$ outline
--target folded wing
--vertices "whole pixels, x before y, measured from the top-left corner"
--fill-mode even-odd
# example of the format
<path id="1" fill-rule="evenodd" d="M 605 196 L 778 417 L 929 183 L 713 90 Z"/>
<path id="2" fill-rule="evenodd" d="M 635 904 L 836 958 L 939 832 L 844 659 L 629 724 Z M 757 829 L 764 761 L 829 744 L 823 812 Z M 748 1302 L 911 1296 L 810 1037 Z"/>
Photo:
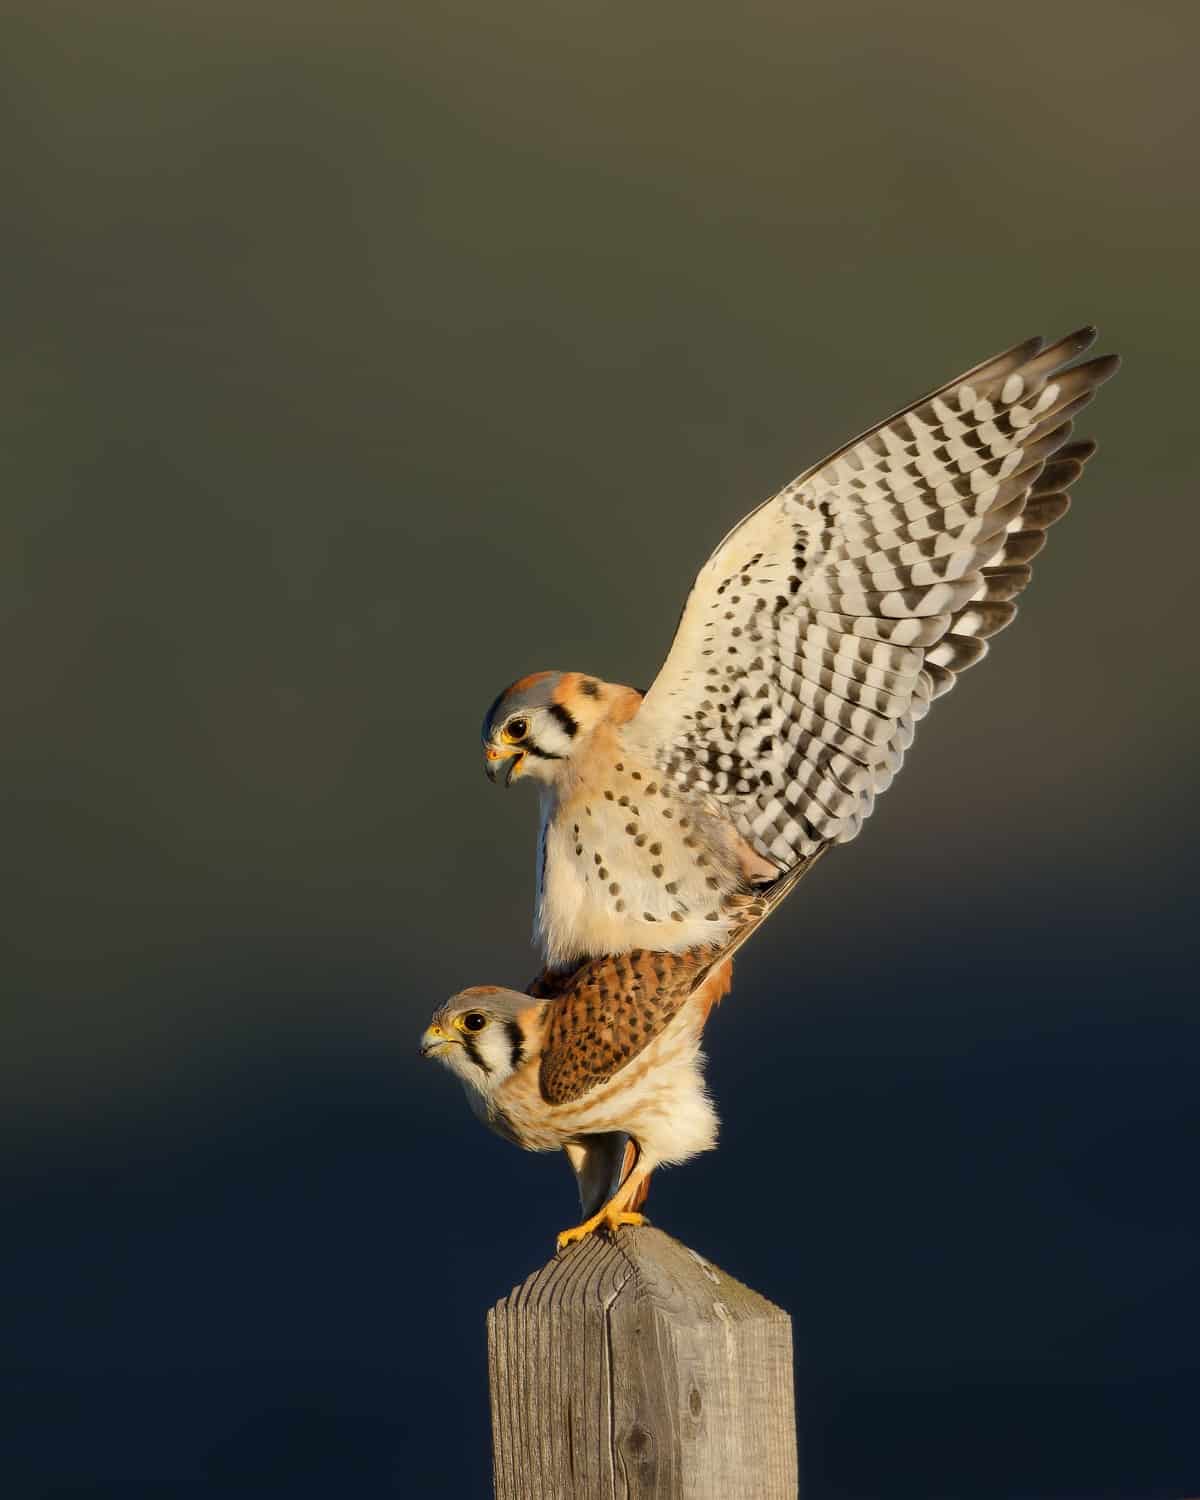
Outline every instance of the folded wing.
<path id="1" fill-rule="evenodd" d="M 572 972 L 548 968 L 530 984 L 526 993 L 548 1002 L 546 1035 L 539 1068 L 539 1084 L 543 1100 L 553 1105 L 575 1101 L 605 1082 L 633 1060 L 661 1034 L 693 995 L 733 956 L 779 906 L 820 857 L 800 861 L 766 888 L 739 903 L 732 932 L 720 941 L 702 944 L 680 953 L 640 950 L 589 959 Z M 728 986 L 730 971 L 727 967 L 720 993 Z M 710 1004 L 721 997 L 712 992 Z"/>

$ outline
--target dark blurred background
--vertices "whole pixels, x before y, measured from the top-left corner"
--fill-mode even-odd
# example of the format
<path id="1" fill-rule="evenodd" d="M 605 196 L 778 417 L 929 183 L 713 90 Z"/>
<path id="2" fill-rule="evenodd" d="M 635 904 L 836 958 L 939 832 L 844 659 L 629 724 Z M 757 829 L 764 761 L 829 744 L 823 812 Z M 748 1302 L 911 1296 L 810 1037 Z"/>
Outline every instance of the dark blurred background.
<path id="1" fill-rule="evenodd" d="M 1194 841 L 1197 253 L 1195 27 L 1184 5 L 584 3 L 40 0 L 3 20 L 3 627 L 5 1316 L 4 1497 L 486 1496 L 489 1482 L 483 1310 L 546 1257 L 576 1207 L 565 1163 L 521 1154 L 478 1129 L 449 1078 L 417 1061 L 416 1038 L 434 1004 L 466 983 L 528 979 L 535 799 L 485 784 L 476 732 L 493 693 L 523 671 L 563 665 L 642 685 L 654 677 L 694 570 L 738 515 L 846 437 L 1006 344 L 1094 319 L 1127 364 L 1082 422 L 1103 446 L 1010 634 L 924 726 L 907 768 L 857 843 L 831 858 L 741 960 L 735 994 L 710 1028 L 711 1078 L 726 1122 L 721 1150 L 657 1182 L 654 1219 L 789 1309 L 795 1320 L 806 1500 L 1175 1500 L 1200 1488 Z"/>

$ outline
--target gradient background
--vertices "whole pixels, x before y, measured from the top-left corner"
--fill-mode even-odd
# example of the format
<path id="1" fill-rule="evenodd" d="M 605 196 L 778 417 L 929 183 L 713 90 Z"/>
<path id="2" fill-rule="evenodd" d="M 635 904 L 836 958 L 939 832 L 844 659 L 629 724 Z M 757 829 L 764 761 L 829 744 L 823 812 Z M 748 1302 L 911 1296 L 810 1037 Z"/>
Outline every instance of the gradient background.
<path id="1" fill-rule="evenodd" d="M 1094 319 L 1128 363 L 1081 423 L 1103 449 L 1043 560 L 1017 626 L 925 725 L 904 774 L 856 845 L 834 856 L 740 961 L 737 989 L 709 1032 L 723 1149 L 657 1183 L 654 1218 L 793 1313 L 807 1500 L 1173 1500 L 1200 1487 L 1200 1274 L 1194 848 L 1197 251 L 1195 26 L 1185 5 L 575 3 L 41 0 L 3 22 L 4 544 L 0 552 L 4 895 L 4 1497 L 485 1496 L 489 1487 L 483 1309 L 544 1259 L 575 1204 L 565 1164 L 521 1154 L 478 1129 L 451 1081 L 416 1058 L 416 1038 L 433 1005 L 465 983 L 528 978 L 534 798 L 486 785 L 476 735 L 486 703 L 519 672 L 563 665 L 642 685 L 654 676 L 695 568 L 741 512 L 849 435 L 1003 345 Z"/>

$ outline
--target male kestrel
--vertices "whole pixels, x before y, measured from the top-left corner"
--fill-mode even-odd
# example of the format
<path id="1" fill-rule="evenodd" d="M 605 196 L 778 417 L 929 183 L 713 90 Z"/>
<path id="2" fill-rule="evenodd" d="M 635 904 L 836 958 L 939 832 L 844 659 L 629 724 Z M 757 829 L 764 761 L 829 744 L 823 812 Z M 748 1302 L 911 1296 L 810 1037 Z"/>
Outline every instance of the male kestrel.
<path id="1" fill-rule="evenodd" d="M 852 839 L 901 764 L 917 722 L 1011 620 L 1047 531 L 1068 509 L 1067 491 L 1095 449 L 1091 442 L 1070 443 L 1071 419 L 1118 366 L 1114 356 L 1068 366 L 1095 338 L 1088 327 L 1046 348 L 1035 338 L 985 362 L 868 432 L 788 484 L 731 530 L 696 578 L 667 659 L 646 695 L 579 672 L 542 672 L 520 679 L 498 696 L 483 724 L 488 776 L 537 779 L 544 795 L 538 848 L 537 927 L 547 967 L 526 995 L 490 988 L 465 991 L 437 1013 L 422 1045 L 458 1072 L 476 1109 L 494 1128 L 530 1150 L 564 1146 L 579 1178 L 586 1222 L 561 1238 L 629 1220 L 656 1165 L 683 1160 L 713 1145 L 717 1124 L 701 1075 L 700 1035 L 710 1008 L 729 989 L 730 956 L 828 847 Z"/>

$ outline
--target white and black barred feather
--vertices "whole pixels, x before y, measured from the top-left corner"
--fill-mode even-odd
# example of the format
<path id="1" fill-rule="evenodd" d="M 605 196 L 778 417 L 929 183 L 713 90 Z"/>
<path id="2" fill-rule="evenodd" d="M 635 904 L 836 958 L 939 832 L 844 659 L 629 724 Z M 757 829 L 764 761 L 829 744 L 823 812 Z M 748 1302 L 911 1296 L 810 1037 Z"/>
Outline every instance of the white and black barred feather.
<path id="1" fill-rule="evenodd" d="M 873 429 L 793 481 L 739 524 L 722 542 L 696 579 L 669 656 L 625 735 L 685 794 L 715 801 L 757 852 L 782 870 L 833 841 L 852 839 L 897 770 L 928 705 L 986 653 L 987 639 L 1010 623 L 1047 529 L 1068 509 L 1067 491 L 1095 446 L 1069 442 L 1072 417 L 1118 366 L 1113 356 L 1063 368 L 1093 342 L 1090 327 L 1045 348 L 1034 339 L 982 364 Z"/>

